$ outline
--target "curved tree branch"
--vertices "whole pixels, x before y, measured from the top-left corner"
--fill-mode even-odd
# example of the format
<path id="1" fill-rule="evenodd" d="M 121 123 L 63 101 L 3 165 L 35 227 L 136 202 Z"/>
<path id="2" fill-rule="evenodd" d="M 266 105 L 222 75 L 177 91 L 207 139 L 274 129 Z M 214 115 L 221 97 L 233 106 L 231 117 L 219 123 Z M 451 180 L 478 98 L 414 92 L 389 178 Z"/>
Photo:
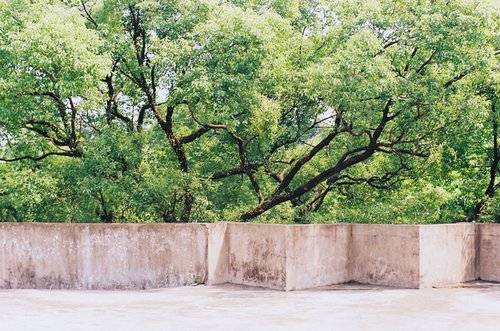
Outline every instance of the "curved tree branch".
<path id="1" fill-rule="evenodd" d="M 4 158 L 0 158 L 0 161 L 7 162 L 14 162 L 24 160 L 40 161 L 50 156 L 58 156 L 77 157 L 81 157 L 82 155 L 76 152 L 72 151 L 69 151 L 65 152 L 52 152 L 46 153 L 36 157 L 32 156 L 27 156 L 17 157 L 9 159 Z"/>

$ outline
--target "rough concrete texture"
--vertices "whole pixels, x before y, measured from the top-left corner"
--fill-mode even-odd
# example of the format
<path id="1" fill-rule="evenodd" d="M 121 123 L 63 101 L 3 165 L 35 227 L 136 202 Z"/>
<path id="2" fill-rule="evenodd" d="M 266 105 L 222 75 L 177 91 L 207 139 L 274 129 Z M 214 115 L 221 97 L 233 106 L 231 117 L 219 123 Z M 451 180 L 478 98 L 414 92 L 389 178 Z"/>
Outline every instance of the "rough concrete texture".
<path id="1" fill-rule="evenodd" d="M 363 283 L 391 286 L 403 288 L 419 288 L 419 226 L 415 225 L 402 225 L 396 226 L 392 225 L 368 224 L 353 224 L 351 229 L 350 270 L 350 276 L 351 280 Z"/>
<path id="2" fill-rule="evenodd" d="M 477 248 L 478 244 L 477 225 L 468 223 L 470 224 L 451 224 L 427 226 L 420 226 L 420 288 L 422 288 L 464 282 L 478 279 L 477 265 L 478 263 L 478 252 Z"/>
<path id="3" fill-rule="evenodd" d="M 500 281 L 500 224 L 481 224 L 479 227 L 479 236 L 480 240 L 479 249 L 479 278 L 483 280 L 496 281 Z"/>
<path id="4" fill-rule="evenodd" d="M 63 331 L 116 330 L 125 331 L 162 330 L 189 331 L 193 330 L 216 331 L 267 331 L 272 330 L 301 331 L 308 330 L 321 331 L 325 330 L 374 331 L 441 331 L 445 330 L 462 331 L 498 331 L 500 323 L 500 288 L 455 288 L 412 290 L 391 289 L 387 290 L 296 291 L 286 292 L 228 286 L 216 287 L 199 286 L 195 287 L 183 287 L 144 291 L 66 291 L 0 290 L 0 331 L 37 330 Z"/>
<path id="5" fill-rule="evenodd" d="M 216 224 L 211 225 L 209 243 L 209 284 L 218 284 L 227 283 L 255 286 L 283 290 L 296 290 L 346 282 L 350 280 L 348 272 L 348 257 L 350 241 L 350 225 L 346 224 L 300 226 L 229 223 L 224 225 Z M 224 228 L 227 232 L 224 236 Z"/>
<path id="6" fill-rule="evenodd" d="M 31 223 L 9 224 L 0 224 L 0 288 L 77 289 L 134 289 L 176 286 L 191 284 L 195 275 L 205 280 L 207 273 L 207 227 L 199 224 L 161 225 L 50 224 L 35 224 Z"/>
<path id="7" fill-rule="evenodd" d="M 252 224 L 234 223 L 228 223 L 229 252 L 228 271 L 228 283 L 265 287 L 267 288 L 284 290 L 286 287 L 286 225 L 280 225 Z"/>
<path id="8" fill-rule="evenodd" d="M 430 225 L 377 225 L 355 224 L 305 225 L 275 225 L 232 223 L 200 224 L 164 224 L 144 225 L 122 224 L 74 224 L 0 223 L 0 288 L 127 289 L 153 288 L 185 285 L 202 280 L 209 284 L 231 283 L 285 290 L 303 289 L 351 281 L 404 288 L 431 287 L 477 279 L 500 281 L 500 225 L 476 224 Z"/>
<path id="9" fill-rule="evenodd" d="M 229 243 L 227 227 L 229 223 L 221 222 L 213 224 L 209 225 L 208 249 L 208 272 L 207 283 L 208 285 L 223 284 L 228 283 L 229 279 L 229 271 L 228 267 L 229 255 Z"/>
<path id="10" fill-rule="evenodd" d="M 311 288 L 326 285 L 344 283 L 350 281 L 349 270 L 349 260 L 348 258 L 351 244 L 350 233 L 351 227 L 347 224 L 339 224 L 335 225 L 317 225 L 309 226 L 293 225 L 286 228 L 287 239 L 286 258 L 286 290 L 293 290 Z"/>

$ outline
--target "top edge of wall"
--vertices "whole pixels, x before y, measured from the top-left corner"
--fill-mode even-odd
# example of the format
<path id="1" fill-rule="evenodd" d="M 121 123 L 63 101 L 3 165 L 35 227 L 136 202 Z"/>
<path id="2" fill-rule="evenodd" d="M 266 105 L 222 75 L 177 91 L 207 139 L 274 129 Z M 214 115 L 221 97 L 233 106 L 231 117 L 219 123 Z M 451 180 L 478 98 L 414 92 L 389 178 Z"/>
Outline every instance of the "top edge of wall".
<path id="1" fill-rule="evenodd" d="M 474 226 L 500 226 L 500 223 L 456 223 L 434 224 L 382 224 L 360 223 L 350 223 L 304 224 L 280 224 L 258 223 L 245 222 L 227 221 L 221 221 L 219 222 L 203 222 L 181 223 L 95 223 L 91 222 L 85 223 L 44 222 L 0 222 L 0 226 L 21 226 L 25 225 L 46 226 L 106 226 L 110 227 L 133 226 L 194 226 L 198 225 L 209 226 L 213 224 L 222 224 L 220 223 L 251 226 L 260 226 L 283 227 L 302 227 L 325 226 L 353 226 L 398 227 L 441 227 Z"/>

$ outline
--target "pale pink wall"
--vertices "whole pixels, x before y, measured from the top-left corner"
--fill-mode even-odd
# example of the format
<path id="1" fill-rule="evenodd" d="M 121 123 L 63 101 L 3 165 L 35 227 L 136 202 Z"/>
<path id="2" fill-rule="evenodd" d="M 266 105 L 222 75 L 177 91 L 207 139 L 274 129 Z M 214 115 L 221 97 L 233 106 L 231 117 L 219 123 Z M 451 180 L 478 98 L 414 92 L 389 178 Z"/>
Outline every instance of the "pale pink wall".
<path id="1" fill-rule="evenodd" d="M 286 290 L 295 290 L 354 281 L 365 283 L 410 288 L 438 286 L 476 279 L 500 281 L 500 224 L 406 225 L 331 224 L 327 225 L 277 225 L 230 223 L 221 222 L 213 224 L 82 224 L 0 223 L 0 288 L 136 289 L 186 285 L 192 283 L 195 275 L 210 284 L 230 283 Z"/>
<path id="2" fill-rule="evenodd" d="M 470 223 L 463 223 L 461 224 L 449 224 L 426 226 L 420 226 L 420 287 L 423 288 L 463 282 L 478 279 L 477 264 L 478 266 L 478 242 L 477 225 Z"/>
<path id="3" fill-rule="evenodd" d="M 249 224 L 239 223 L 228 223 L 229 252 L 228 257 L 228 282 L 238 284 L 263 287 L 284 290 L 286 286 L 286 225 Z"/>
<path id="4" fill-rule="evenodd" d="M 286 284 L 286 290 L 293 290 L 310 288 L 334 284 L 344 283 L 350 280 L 349 273 L 349 252 L 351 248 L 351 226 L 347 224 L 331 224 L 327 225 L 293 225 L 286 228 L 287 233 Z"/>
<path id="5" fill-rule="evenodd" d="M 350 273 L 350 279 L 357 282 L 371 284 L 407 288 L 419 288 L 419 225 L 391 225 L 369 224 L 352 224 L 351 247 L 349 259 Z"/>
<path id="6" fill-rule="evenodd" d="M 225 222 L 220 222 L 209 225 L 208 250 L 208 272 L 207 283 L 208 285 L 223 284 L 228 283 L 229 279 L 229 235 L 227 229 L 229 224 Z"/>
<path id="7" fill-rule="evenodd" d="M 479 231 L 480 240 L 479 251 L 479 259 L 480 263 L 479 272 L 479 278 L 483 280 L 494 281 L 500 281 L 500 224 L 479 224 Z"/>
<path id="8" fill-rule="evenodd" d="M 144 225 L 122 224 L 51 224 L 29 223 L 12 224 L 2 223 L 0 227 L 0 288 L 61 288 L 84 289 L 132 289 L 151 288 L 186 285 L 192 283 L 194 275 L 205 279 L 207 274 L 207 226 L 198 224 L 164 224 Z"/>

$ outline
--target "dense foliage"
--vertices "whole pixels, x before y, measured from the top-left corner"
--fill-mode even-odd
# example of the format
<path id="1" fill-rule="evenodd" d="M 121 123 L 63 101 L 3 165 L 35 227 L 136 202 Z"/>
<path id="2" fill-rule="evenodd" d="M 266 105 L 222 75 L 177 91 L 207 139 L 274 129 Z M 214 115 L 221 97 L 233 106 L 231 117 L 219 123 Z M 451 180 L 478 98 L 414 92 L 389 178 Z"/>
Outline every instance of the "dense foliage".
<path id="1" fill-rule="evenodd" d="M 407 222 L 500 221 L 500 201 L 495 195 L 499 169 L 498 121 L 500 26 L 500 5 L 496 0 L 233 0 L 0 0 L 0 221 L 127 222 L 176 222 L 229 220 L 283 222 Z"/>

